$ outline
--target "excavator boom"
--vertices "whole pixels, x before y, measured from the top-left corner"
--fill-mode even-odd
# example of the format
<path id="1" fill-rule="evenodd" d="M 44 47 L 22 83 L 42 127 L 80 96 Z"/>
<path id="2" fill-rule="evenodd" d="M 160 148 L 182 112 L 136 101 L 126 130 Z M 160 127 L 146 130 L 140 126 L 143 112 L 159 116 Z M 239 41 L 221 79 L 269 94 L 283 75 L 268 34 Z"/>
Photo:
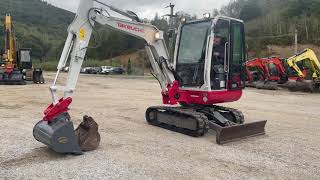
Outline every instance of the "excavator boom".
<path id="1" fill-rule="evenodd" d="M 287 59 L 287 63 L 289 67 L 295 70 L 299 76 L 300 77 L 305 79 L 306 78 L 306 74 L 303 71 L 299 66 L 298 63 L 304 61 L 310 62 L 309 63 L 309 65 L 312 72 L 312 78 L 318 79 L 319 81 L 320 77 L 320 63 L 314 51 L 310 49 L 306 49 L 294 56 Z"/>

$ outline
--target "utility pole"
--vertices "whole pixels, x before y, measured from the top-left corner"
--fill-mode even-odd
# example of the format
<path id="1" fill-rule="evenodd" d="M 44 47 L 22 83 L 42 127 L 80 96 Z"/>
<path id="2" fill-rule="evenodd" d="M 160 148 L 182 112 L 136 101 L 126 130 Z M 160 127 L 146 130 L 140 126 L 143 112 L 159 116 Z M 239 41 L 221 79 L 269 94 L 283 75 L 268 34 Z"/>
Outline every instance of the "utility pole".
<path id="1" fill-rule="evenodd" d="M 309 36 L 308 25 L 308 17 L 306 12 L 305 15 L 305 26 L 306 36 L 307 42 L 309 40 Z"/>
<path id="2" fill-rule="evenodd" d="M 170 14 L 165 15 L 165 16 L 169 16 L 169 29 L 167 33 L 168 35 L 168 39 L 169 53 L 170 57 L 173 57 L 174 53 L 175 41 L 175 19 L 177 16 L 178 15 L 174 15 L 174 9 L 175 5 L 171 3 L 165 8 L 170 8 Z M 172 62 L 172 58 L 170 58 L 171 63 Z"/>
<path id="3" fill-rule="evenodd" d="M 298 52 L 298 31 L 299 30 L 295 29 L 295 54 L 299 53 Z"/>
<path id="4" fill-rule="evenodd" d="M 171 3 L 165 8 L 170 8 L 170 14 L 169 15 L 165 15 L 165 16 L 169 16 L 169 29 L 173 29 L 174 21 L 174 17 L 176 17 L 174 14 L 174 9 L 175 5 Z"/>

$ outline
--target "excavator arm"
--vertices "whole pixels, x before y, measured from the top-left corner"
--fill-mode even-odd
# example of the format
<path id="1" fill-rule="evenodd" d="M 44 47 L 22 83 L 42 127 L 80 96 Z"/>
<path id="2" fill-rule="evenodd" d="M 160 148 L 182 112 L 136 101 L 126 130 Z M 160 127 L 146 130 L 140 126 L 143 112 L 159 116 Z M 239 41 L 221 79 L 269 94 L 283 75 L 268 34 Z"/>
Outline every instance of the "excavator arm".
<path id="1" fill-rule="evenodd" d="M 16 47 L 16 40 L 12 24 L 11 17 L 8 13 L 5 18 L 5 55 L 6 69 L 10 71 L 11 72 L 17 66 Z"/>

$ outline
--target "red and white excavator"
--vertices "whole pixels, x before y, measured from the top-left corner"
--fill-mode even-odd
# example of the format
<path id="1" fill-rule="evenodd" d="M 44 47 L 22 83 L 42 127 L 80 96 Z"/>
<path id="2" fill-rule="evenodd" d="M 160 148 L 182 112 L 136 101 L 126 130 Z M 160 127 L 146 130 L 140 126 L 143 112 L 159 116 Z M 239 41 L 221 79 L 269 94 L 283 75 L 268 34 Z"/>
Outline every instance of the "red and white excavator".
<path id="1" fill-rule="evenodd" d="M 227 17 L 220 16 L 182 23 L 178 31 L 174 57 L 170 57 L 161 31 L 151 24 L 142 22 L 135 13 L 119 9 L 97 0 L 81 0 L 76 16 L 68 30 L 68 36 L 60 60 L 57 73 L 51 89 L 53 102 L 44 112 L 44 118 L 34 127 L 33 136 L 39 141 L 45 144 L 55 151 L 61 153 L 81 154 L 85 151 L 95 149 L 99 144 L 100 138 L 97 126 L 92 118 L 85 116 L 84 121 L 76 131 L 68 113 L 68 108 L 72 101 L 72 96 L 75 90 L 80 71 L 95 24 L 100 24 L 144 40 L 146 49 L 152 68 L 152 72 L 161 85 L 163 103 L 167 106 L 156 106 L 146 109 L 146 119 L 149 124 L 193 136 L 202 136 L 212 129 L 216 131 L 216 140 L 218 145 L 242 138 L 265 134 L 266 121 L 244 124 L 244 117 L 242 113 L 235 109 L 220 106 L 216 104 L 238 101 L 241 97 L 245 84 L 245 68 L 243 64 L 245 60 L 245 42 L 243 21 Z M 71 56 L 70 68 L 65 86 L 61 87 L 57 85 L 59 74 L 66 64 L 69 55 Z M 58 90 L 63 90 L 64 96 L 60 99 L 57 94 Z M 115 12 L 124 18 L 112 16 Z M 181 106 L 172 106 L 177 104 Z"/>

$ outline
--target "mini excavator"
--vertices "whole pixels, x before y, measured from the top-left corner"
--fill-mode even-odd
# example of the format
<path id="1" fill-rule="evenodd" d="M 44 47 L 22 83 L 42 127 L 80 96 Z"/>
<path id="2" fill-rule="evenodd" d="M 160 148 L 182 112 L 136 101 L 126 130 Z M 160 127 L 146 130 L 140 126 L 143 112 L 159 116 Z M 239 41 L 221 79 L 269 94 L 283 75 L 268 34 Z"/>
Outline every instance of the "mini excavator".
<path id="1" fill-rule="evenodd" d="M 243 138 L 265 134 L 265 127 L 267 120 L 244 124 L 244 115 L 238 110 L 217 105 L 221 103 L 233 102 L 240 99 L 245 85 L 245 69 L 244 65 L 245 55 L 244 21 L 224 16 L 220 16 L 182 23 L 178 31 L 174 58 L 170 57 L 163 37 L 164 33 L 151 24 L 142 22 L 136 14 L 130 11 L 125 11 L 96 0 L 80 0 L 80 4 L 75 18 L 68 30 L 68 36 L 57 69 L 57 73 L 52 86 L 50 86 L 53 102 L 45 111 L 43 119 L 34 126 L 33 133 L 35 139 L 45 144 L 58 153 L 82 154 L 83 152 L 97 148 L 100 141 L 97 125 L 92 118 L 85 116 L 84 121 L 75 132 L 74 127 L 68 112 L 81 68 L 95 24 L 99 24 L 144 40 L 146 51 L 150 61 L 152 73 L 160 83 L 162 99 L 165 106 L 154 106 L 147 109 L 145 114 L 147 122 L 151 125 L 196 137 L 205 135 L 210 128 L 216 131 L 216 143 L 222 144 Z M 61 87 L 56 84 L 60 73 L 66 64 L 69 55 L 71 55 L 70 64 L 66 85 Z M 58 90 L 63 90 L 64 96 L 60 99 L 57 94 Z M 111 15 L 111 12 L 121 15 L 116 17 Z M 97 8 L 98 3 L 101 7 Z"/>

